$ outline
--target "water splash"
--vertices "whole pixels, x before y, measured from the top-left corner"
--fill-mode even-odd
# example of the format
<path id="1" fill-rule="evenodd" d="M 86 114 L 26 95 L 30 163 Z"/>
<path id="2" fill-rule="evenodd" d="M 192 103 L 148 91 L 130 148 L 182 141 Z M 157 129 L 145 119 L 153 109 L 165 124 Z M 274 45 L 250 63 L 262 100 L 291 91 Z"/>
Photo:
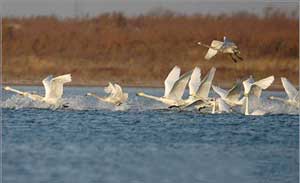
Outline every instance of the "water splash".
<path id="1" fill-rule="evenodd" d="M 115 106 L 89 97 L 75 95 L 63 98 L 63 103 L 68 105 L 67 110 L 99 110 L 122 111 L 137 111 L 144 112 L 142 111 L 160 110 L 164 109 L 168 111 L 167 106 L 158 102 L 145 99 L 135 96 L 131 97 L 127 102 L 119 106 Z M 249 111 L 252 112 L 258 110 L 263 111 L 267 114 L 290 114 L 294 115 L 299 113 L 298 109 L 296 108 L 277 101 L 273 101 L 266 98 L 256 99 L 258 98 L 251 97 L 249 100 Z M 12 95 L 5 100 L 0 102 L 0 107 L 3 108 L 19 109 L 24 108 L 50 109 L 54 110 L 56 109 L 47 104 L 42 102 L 34 101 L 28 98 L 17 95 Z M 240 113 L 244 113 L 244 107 L 237 107 L 234 111 Z M 198 112 L 195 108 L 191 107 L 183 110 Z M 207 112 L 208 113 L 212 112 L 209 109 Z M 176 112 L 176 109 L 170 109 Z M 206 112 L 202 110 L 201 113 Z"/>

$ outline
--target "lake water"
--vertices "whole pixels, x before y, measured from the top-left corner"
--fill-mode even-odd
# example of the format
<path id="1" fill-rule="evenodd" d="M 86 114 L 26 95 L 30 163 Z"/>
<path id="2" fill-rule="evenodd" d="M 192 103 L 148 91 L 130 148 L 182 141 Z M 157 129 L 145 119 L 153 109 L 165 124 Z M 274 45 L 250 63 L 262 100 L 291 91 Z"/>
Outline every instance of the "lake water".
<path id="1" fill-rule="evenodd" d="M 199 113 L 192 108 L 186 111 L 168 110 L 161 104 L 151 100 L 137 97 L 135 93 L 141 91 L 158 96 L 163 94 L 163 89 L 151 89 L 125 88 L 130 98 L 127 105 L 116 107 L 95 101 L 83 95 L 87 92 L 95 92 L 100 95 L 104 95 L 103 88 L 89 87 L 66 87 L 64 97 L 71 107 L 67 109 L 55 110 L 48 109 L 43 105 L 10 93 L 3 92 L 1 104 L 2 110 L 2 153 L 3 182 L 22 183 L 26 182 L 35 183 L 47 182 L 97 183 L 101 182 L 110 183 L 152 183 L 156 182 L 169 183 L 191 183 L 195 182 L 212 183 L 228 182 L 233 183 L 294 183 L 299 181 L 299 118 L 296 110 L 287 106 L 267 100 L 268 95 L 284 96 L 284 92 L 265 92 L 260 103 L 254 106 L 265 110 L 270 114 L 263 116 L 245 116 L 239 113 L 225 114 L 219 114 Z M 43 95 L 43 87 L 15 87 L 24 91 L 34 91 Z"/>

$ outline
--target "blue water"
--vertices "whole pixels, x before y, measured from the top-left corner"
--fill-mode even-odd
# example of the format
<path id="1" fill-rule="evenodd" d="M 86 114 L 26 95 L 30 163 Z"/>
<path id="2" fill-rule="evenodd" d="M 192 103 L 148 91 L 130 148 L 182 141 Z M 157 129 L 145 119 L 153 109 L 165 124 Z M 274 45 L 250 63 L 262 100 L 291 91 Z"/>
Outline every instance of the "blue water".
<path id="1" fill-rule="evenodd" d="M 170 183 L 196 182 L 211 183 L 227 182 L 234 183 L 294 183 L 299 181 L 299 119 L 294 110 L 277 103 L 271 103 L 265 99 L 259 106 L 269 109 L 269 114 L 264 116 L 246 116 L 237 113 L 231 114 L 213 114 L 198 113 L 192 109 L 187 111 L 165 110 L 163 105 L 150 100 L 136 97 L 135 92 L 142 91 L 158 95 L 164 92 L 160 89 L 146 89 L 126 88 L 130 98 L 127 105 L 116 108 L 107 104 L 100 103 L 83 96 L 89 90 L 103 95 L 102 88 L 80 88 L 70 87 L 65 90 L 65 98 L 71 105 L 70 109 L 52 110 L 28 100 L 10 93 L 4 93 L 1 104 L 2 108 L 3 127 L 2 132 L 3 182 L 34 182 L 67 182 L 82 183 L 95 182 L 122 183 L 126 182 L 141 183 L 151 183 L 155 182 Z M 16 87 L 25 91 L 36 91 L 41 95 L 44 90 L 40 87 Z M 283 92 L 266 92 L 263 97 L 270 95 L 284 96 Z"/>

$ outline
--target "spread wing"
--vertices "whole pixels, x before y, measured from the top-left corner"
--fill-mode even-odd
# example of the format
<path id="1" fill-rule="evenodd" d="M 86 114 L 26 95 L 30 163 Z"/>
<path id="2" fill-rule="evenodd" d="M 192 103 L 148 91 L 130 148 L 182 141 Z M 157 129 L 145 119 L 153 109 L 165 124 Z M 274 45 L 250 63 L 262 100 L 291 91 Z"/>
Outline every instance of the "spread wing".
<path id="1" fill-rule="evenodd" d="M 214 66 L 204 78 L 201 83 L 196 93 L 197 96 L 203 98 L 208 98 L 209 93 L 212 83 L 212 81 L 214 77 L 216 69 Z"/>
<path id="2" fill-rule="evenodd" d="M 211 47 L 213 48 L 209 48 L 208 51 L 205 56 L 205 59 L 208 60 L 215 56 L 220 48 L 223 46 L 223 42 L 215 40 L 213 40 L 211 44 Z"/>
<path id="3" fill-rule="evenodd" d="M 109 82 L 108 86 L 104 88 L 104 91 L 108 94 L 109 94 L 113 93 L 115 89 L 113 84 L 110 82 Z"/>
<path id="4" fill-rule="evenodd" d="M 165 88 L 164 96 L 166 96 L 164 97 L 168 96 L 175 82 L 179 79 L 180 73 L 180 68 L 177 66 L 175 66 L 168 75 L 164 82 Z"/>
<path id="5" fill-rule="evenodd" d="M 242 90 L 242 83 L 239 81 L 228 91 L 227 98 L 232 101 L 239 101 L 241 96 Z"/>
<path id="6" fill-rule="evenodd" d="M 51 86 L 48 88 L 49 90 L 48 96 L 46 91 L 46 97 L 53 98 L 61 98 L 63 94 L 63 84 L 67 83 L 72 81 L 71 76 L 71 74 L 67 74 L 65 75 L 59 76 L 51 79 L 50 82 L 49 86 Z M 44 82 L 47 83 L 49 82 L 47 81 Z M 49 84 L 45 84 L 47 85 Z"/>
<path id="7" fill-rule="evenodd" d="M 191 78 L 189 82 L 189 95 L 194 96 L 192 95 L 196 95 L 196 93 L 200 85 L 201 81 L 201 73 L 200 68 L 196 67 L 195 68 L 192 73 Z"/>
<path id="8" fill-rule="evenodd" d="M 226 98 L 226 97 L 228 93 L 227 91 L 219 87 L 212 85 L 213 90 L 222 98 Z"/>
<path id="9" fill-rule="evenodd" d="M 255 85 L 261 88 L 262 89 L 266 89 L 272 84 L 274 80 L 274 76 L 269 76 L 269 77 L 262 79 L 253 83 Z"/>
<path id="10" fill-rule="evenodd" d="M 123 96 L 123 92 L 121 86 L 117 84 L 114 84 L 115 92 L 112 94 L 116 97 L 122 98 Z"/>
<path id="11" fill-rule="evenodd" d="M 287 94 L 289 99 L 295 99 L 297 97 L 298 93 L 297 89 L 285 78 L 283 76 L 281 79 L 283 87 L 284 87 L 285 91 Z"/>
<path id="12" fill-rule="evenodd" d="M 190 72 L 188 72 L 182 75 L 174 84 L 168 96 L 166 97 L 174 100 L 180 100 L 182 97 L 184 93 L 184 91 L 189 80 L 191 76 L 192 72 L 191 70 Z"/>

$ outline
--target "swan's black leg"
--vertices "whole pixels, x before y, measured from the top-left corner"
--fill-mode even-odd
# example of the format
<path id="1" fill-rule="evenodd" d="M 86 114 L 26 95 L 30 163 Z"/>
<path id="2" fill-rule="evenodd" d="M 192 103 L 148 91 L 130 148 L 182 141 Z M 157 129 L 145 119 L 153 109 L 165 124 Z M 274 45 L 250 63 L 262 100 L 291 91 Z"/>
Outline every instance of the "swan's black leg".
<path id="1" fill-rule="evenodd" d="M 242 61 L 245 60 L 236 52 L 235 51 L 235 56 Z"/>
<path id="2" fill-rule="evenodd" d="M 234 57 L 233 54 L 230 54 L 231 59 L 236 63 L 237 63 L 237 61 Z"/>

